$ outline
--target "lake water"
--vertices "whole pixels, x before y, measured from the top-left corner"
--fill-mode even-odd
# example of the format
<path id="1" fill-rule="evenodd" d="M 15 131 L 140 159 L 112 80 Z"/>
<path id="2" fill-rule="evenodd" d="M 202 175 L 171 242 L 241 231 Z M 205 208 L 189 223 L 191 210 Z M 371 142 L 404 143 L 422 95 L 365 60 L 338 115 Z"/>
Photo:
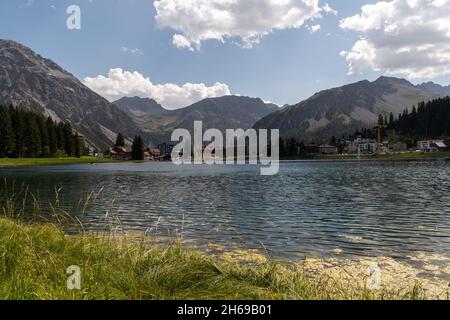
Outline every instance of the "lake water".
<path id="1" fill-rule="evenodd" d="M 432 253 L 450 257 L 450 161 L 384 162 L 355 161 L 351 162 L 282 162 L 279 175 L 270 177 L 259 176 L 259 166 L 175 166 L 170 163 L 80 165 L 10 169 L 0 169 L 0 178 L 16 185 L 25 185 L 44 202 L 54 198 L 55 190 L 62 187 L 60 206 L 76 214 L 88 230 L 103 230 L 110 226 L 117 226 L 117 215 L 123 228 L 129 231 L 143 231 L 163 237 L 182 234 L 184 240 L 201 247 L 211 243 L 227 247 L 264 248 L 274 257 L 293 258 L 308 256 L 329 257 L 338 253 L 343 257 L 366 256 L 383 256 L 403 258 L 419 253 Z M 97 192 L 104 189 L 93 205 L 82 210 L 78 202 L 92 191 Z"/>

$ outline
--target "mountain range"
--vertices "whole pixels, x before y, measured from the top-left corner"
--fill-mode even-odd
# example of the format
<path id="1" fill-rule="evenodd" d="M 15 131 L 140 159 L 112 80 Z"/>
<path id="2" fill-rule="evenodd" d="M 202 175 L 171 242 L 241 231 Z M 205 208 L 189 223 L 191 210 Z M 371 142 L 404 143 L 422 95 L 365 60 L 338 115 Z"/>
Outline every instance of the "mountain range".
<path id="1" fill-rule="evenodd" d="M 227 129 L 250 129 L 259 120 L 273 112 L 277 111 L 279 107 L 273 104 L 264 103 L 261 99 L 239 96 L 224 96 L 222 97 L 205 99 L 184 108 L 176 110 L 166 110 L 154 100 L 146 98 L 132 97 L 125 97 L 113 103 L 119 107 L 130 115 L 138 126 L 154 141 L 170 141 L 171 133 L 178 128 L 182 128 L 193 132 L 194 121 L 202 121 L 204 130 L 212 128 L 218 129 L 224 132 Z"/>
<path id="2" fill-rule="evenodd" d="M 111 145 L 120 131 L 129 140 L 138 134 L 142 135 L 148 144 L 156 144 L 170 141 L 170 136 L 174 129 L 181 128 L 193 130 L 194 121 L 203 121 L 204 129 L 215 128 L 222 130 L 255 128 L 280 129 L 282 136 L 299 138 L 304 141 L 327 142 L 331 136 L 339 137 L 360 128 L 375 125 L 379 115 L 399 114 L 406 108 L 411 108 L 419 102 L 450 94 L 450 86 L 442 86 L 431 82 L 415 85 L 403 79 L 388 77 L 382 77 L 372 82 L 366 80 L 336 88 L 322 91 L 295 105 L 278 106 L 266 103 L 260 99 L 241 96 L 227 96 L 205 99 L 182 109 L 168 110 L 151 98 L 127 97 L 111 103 L 84 85 L 75 77 L 52 61 L 42 57 L 23 45 L 9 40 L 0 40 L 0 104 L 12 104 L 52 118 L 57 121 L 68 121 L 76 131 L 84 136 L 89 144 L 103 150 Z"/>
<path id="3" fill-rule="evenodd" d="M 336 88 L 322 91 L 317 93 L 308 99 L 297 104 L 285 107 L 265 117 L 256 123 L 254 127 L 258 129 L 267 128 L 279 128 L 282 136 L 295 138 L 310 142 L 328 142 L 332 136 L 338 137 L 353 133 L 357 129 L 376 125 L 380 114 L 389 118 L 390 112 L 396 116 L 403 112 L 405 108 L 411 108 L 419 102 L 427 101 L 440 96 L 450 95 L 450 86 L 446 87 L 430 82 L 415 86 L 407 80 L 389 77 L 381 77 L 375 81 L 371 82 L 366 80 Z"/>
<path id="4" fill-rule="evenodd" d="M 137 134 L 141 134 L 149 145 L 170 141 L 171 132 L 178 127 L 192 130 L 194 121 L 202 120 L 205 128 L 216 128 L 220 129 L 233 128 L 251 128 L 255 122 L 279 108 L 275 105 L 264 103 L 261 99 L 236 96 L 228 96 L 205 99 L 185 108 L 173 111 L 167 110 L 152 99 L 124 98 L 111 103 L 81 83 L 78 79 L 51 60 L 42 57 L 27 47 L 11 40 L 0 40 L 0 104 L 11 104 L 52 118 L 56 121 L 69 121 L 73 128 L 87 139 L 88 144 L 104 151 L 111 145 L 120 131 L 129 141 Z"/>

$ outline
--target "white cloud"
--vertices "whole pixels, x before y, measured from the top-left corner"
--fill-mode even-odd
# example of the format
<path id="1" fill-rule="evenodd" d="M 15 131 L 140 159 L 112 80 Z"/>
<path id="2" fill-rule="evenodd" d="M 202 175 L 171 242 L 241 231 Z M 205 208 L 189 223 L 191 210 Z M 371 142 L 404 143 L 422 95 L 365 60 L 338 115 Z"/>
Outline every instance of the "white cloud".
<path id="1" fill-rule="evenodd" d="M 259 43 L 262 37 L 276 30 L 299 28 L 307 22 L 321 17 L 322 12 L 335 14 L 333 10 L 327 3 L 324 8 L 319 8 L 319 0 L 155 0 L 154 4 L 156 11 L 156 20 L 159 27 L 164 28 L 170 28 L 178 32 L 171 41 L 179 48 L 199 49 L 204 40 L 217 40 L 223 42 L 229 38 L 238 38 L 242 47 L 251 48 L 255 43 Z"/>
<path id="2" fill-rule="evenodd" d="M 350 51 L 344 51 L 340 53 L 349 64 L 349 74 L 360 73 L 368 69 L 377 70 L 383 70 L 386 74 L 407 76 L 411 78 L 433 78 L 444 75 L 450 74 L 450 0 L 395 0 L 387 2 L 383 1 L 361 7 L 361 14 L 346 18 L 340 21 L 340 28 L 360 32 L 360 38 Z"/>
<path id="3" fill-rule="evenodd" d="M 323 11 L 329 14 L 332 14 L 337 16 L 338 15 L 338 11 L 337 11 L 330 7 L 331 6 L 327 3 L 322 7 Z"/>
<path id="4" fill-rule="evenodd" d="M 209 87 L 202 83 L 199 84 L 187 83 L 181 86 L 169 83 L 165 84 L 153 84 L 149 78 L 144 76 L 138 72 L 133 72 L 125 71 L 120 68 L 110 70 L 106 76 L 100 75 L 93 77 L 86 77 L 83 82 L 88 87 L 110 101 L 114 101 L 125 96 L 138 96 L 144 98 L 152 98 L 168 109 L 176 109 L 188 106 L 205 98 L 218 97 L 231 94 L 229 87 L 225 84 L 221 83 L 216 83 Z"/>
<path id="5" fill-rule="evenodd" d="M 182 35 L 178 34 L 176 34 L 173 36 L 172 43 L 173 45 L 180 49 L 187 48 L 191 51 L 193 51 L 194 50 L 190 42 L 187 38 Z"/>
<path id="6" fill-rule="evenodd" d="M 311 26 L 307 26 L 307 29 L 312 33 L 314 33 L 320 30 L 321 29 L 321 25 L 315 25 Z"/>
<path id="7" fill-rule="evenodd" d="M 121 48 L 122 52 L 131 54 L 132 55 L 136 56 L 140 56 L 144 55 L 144 51 L 138 48 L 129 48 L 124 46 L 122 47 Z"/>

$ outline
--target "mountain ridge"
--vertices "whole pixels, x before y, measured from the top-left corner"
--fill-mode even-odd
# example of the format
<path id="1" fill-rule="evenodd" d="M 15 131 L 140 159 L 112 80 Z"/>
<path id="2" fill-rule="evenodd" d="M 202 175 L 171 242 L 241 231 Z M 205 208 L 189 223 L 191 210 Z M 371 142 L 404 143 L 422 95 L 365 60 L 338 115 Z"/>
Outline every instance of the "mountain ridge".
<path id="1" fill-rule="evenodd" d="M 338 87 L 319 91 L 309 98 L 298 103 L 284 108 L 263 118 L 253 126 L 257 129 L 280 129 L 282 136 L 299 138 L 307 141 L 328 142 L 332 136 L 338 137 L 352 133 L 359 128 L 375 125 L 379 115 L 388 116 L 391 112 L 396 116 L 406 108 L 410 108 L 420 102 L 429 100 L 444 95 L 450 95 L 450 87 L 441 86 L 434 83 L 415 85 L 404 79 L 383 76 L 373 81 L 364 80 Z M 444 94 L 437 94 L 438 89 Z"/>
<path id="2" fill-rule="evenodd" d="M 173 110 L 168 110 L 157 104 L 161 109 L 154 112 L 154 103 L 148 104 L 150 99 L 134 97 L 124 97 L 112 103 L 117 105 L 123 110 L 127 110 L 134 120 L 137 126 L 139 127 L 156 141 L 165 142 L 170 141 L 170 136 L 173 130 L 181 128 L 193 131 L 194 121 L 202 121 L 205 129 L 213 128 L 223 131 L 227 129 L 248 129 L 252 127 L 256 121 L 273 112 L 279 109 L 277 105 L 264 103 L 260 98 L 254 98 L 242 96 L 230 95 L 213 98 L 207 98 L 181 109 Z M 148 112 L 145 112 L 145 105 L 149 106 Z M 135 112 L 137 108 L 141 112 Z"/>
<path id="3" fill-rule="evenodd" d="M 140 132 L 128 115 L 105 99 L 88 88 L 69 72 L 65 70 L 52 60 L 44 58 L 26 46 L 12 40 L 0 40 L 0 103 L 9 104 L 51 117 L 55 121 L 69 121 L 74 129 L 86 138 L 90 145 L 99 149 L 106 149 L 114 140 L 118 131 L 129 137 Z"/>

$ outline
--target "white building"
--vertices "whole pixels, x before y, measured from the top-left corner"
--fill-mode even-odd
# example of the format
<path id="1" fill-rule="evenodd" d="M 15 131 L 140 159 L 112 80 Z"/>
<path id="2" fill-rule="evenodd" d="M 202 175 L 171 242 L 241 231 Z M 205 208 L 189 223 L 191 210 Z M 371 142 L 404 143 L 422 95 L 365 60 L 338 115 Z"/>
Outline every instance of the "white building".
<path id="1" fill-rule="evenodd" d="M 369 154 L 375 154 L 377 151 L 377 143 L 375 140 L 371 139 L 366 139 L 358 138 L 353 141 L 347 141 L 345 151 L 350 154 L 362 153 Z"/>
<path id="2" fill-rule="evenodd" d="M 377 152 L 377 143 L 375 140 L 371 139 L 356 139 L 355 142 L 359 151 L 362 153 L 366 153 L 373 154 Z"/>
<path id="3" fill-rule="evenodd" d="M 447 147 L 443 140 L 423 140 L 418 142 L 417 144 L 418 150 L 425 152 L 433 152 L 438 151 L 444 149 L 448 148 Z"/>

